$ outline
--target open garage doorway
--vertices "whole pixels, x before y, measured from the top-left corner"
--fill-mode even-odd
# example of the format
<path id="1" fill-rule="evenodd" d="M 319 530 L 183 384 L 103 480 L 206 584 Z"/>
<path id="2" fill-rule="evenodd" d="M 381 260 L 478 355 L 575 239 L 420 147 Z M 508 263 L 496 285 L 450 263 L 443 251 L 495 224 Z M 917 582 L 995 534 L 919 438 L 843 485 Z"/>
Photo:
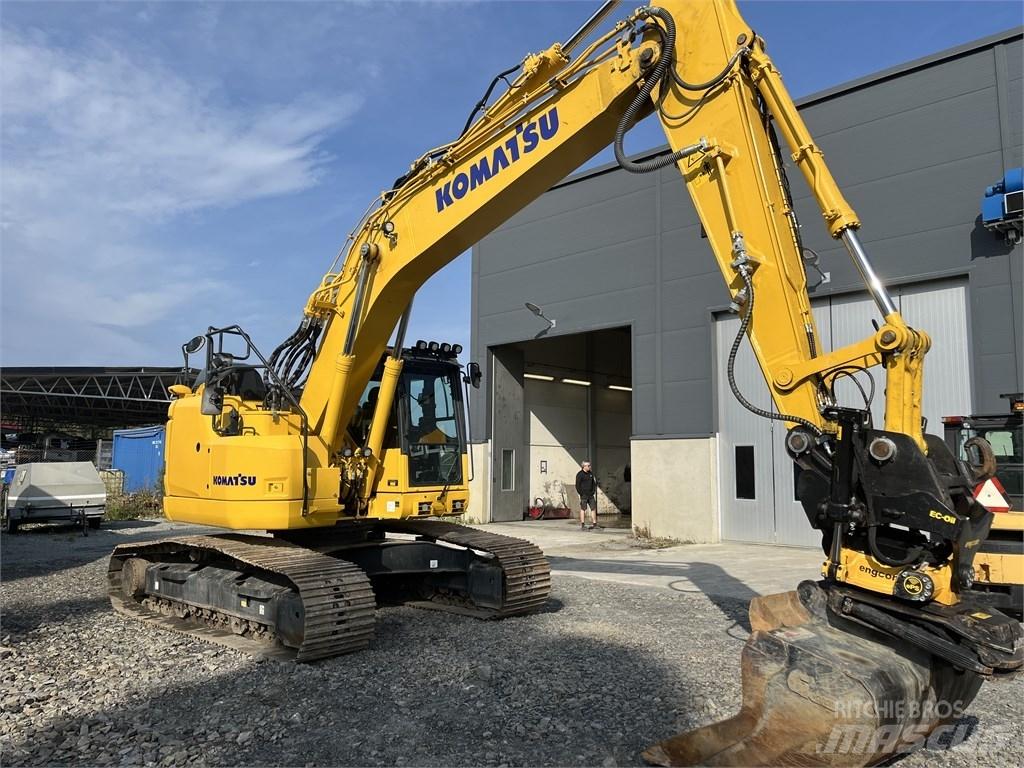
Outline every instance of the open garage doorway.
<path id="1" fill-rule="evenodd" d="M 579 500 L 573 488 L 581 461 L 590 460 L 599 485 L 598 510 L 602 525 L 627 524 L 631 507 L 630 440 L 632 432 L 632 368 L 631 329 L 627 326 L 562 336 L 546 337 L 492 348 L 492 501 L 491 520 L 521 520 L 531 506 L 543 506 L 551 516 L 566 508 L 578 520 Z"/>

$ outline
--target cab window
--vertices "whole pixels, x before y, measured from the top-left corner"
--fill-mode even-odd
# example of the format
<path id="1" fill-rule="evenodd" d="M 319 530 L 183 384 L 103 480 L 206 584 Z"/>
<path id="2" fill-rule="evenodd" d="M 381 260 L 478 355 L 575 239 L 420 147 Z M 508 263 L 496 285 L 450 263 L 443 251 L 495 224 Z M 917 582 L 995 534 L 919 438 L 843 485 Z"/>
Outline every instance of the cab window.
<path id="1" fill-rule="evenodd" d="M 443 485 L 462 482 L 460 416 L 450 374 L 411 370 L 403 375 L 404 382 L 403 395 L 406 410 L 404 446 L 409 456 L 410 486 Z"/>

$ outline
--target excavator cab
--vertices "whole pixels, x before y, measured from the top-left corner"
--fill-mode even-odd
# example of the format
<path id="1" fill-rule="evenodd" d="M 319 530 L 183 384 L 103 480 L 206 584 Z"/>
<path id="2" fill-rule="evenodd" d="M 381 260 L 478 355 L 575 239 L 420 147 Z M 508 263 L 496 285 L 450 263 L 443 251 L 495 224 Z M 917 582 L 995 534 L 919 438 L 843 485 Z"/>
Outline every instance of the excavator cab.
<path id="1" fill-rule="evenodd" d="M 465 401 L 461 384 L 461 367 L 456 358 L 462 346 L 419 340 L 414 346 L 401 350 L 403 364 L 382 447 L 382 472 L 377 485 L 377 495 L 387 496 L 383 503 L 372 501 L 371 517 L 408 517 L 418 515 L 460 514 L 465 510 L 468 470 Z M 367 386 L 347 427 L 348 437 L 357 446 L 366 445 L 381 386 L 386 358 L 382 358 Z"/>
<path id="2" fill-rule="evenodd" d="M 402 369 L 389 412 L 377 463 L 379 467 L 369 500 L 360 501 L 357 483 L 342 483 L 340 495 L 347 517 L 394 518 L 459 515 L 467 511 L 468 491 L 467 424 L 462 382 L 473 383 L 475 366 L 468 366 L 470 374 L 464 377 L 458 359 L 462 345 L 421 340 L 401 351 Z M 182 346 L 188 370 L 188 355 L 205 348 L 205 360 L 191 387 L 200 397 L 200 410 L 219 437 L 228 438 L 251 433 L 254 411 L 302 412 L 299 406 L 305 381 L 282 376 L 273 356 L 267 360 L 244 331 L 236 325 L 224 328 L 213 328 Z M 342 456 L 366 452 L 390 349 L 381 358 L 348 421 Z"/>
<path id="3" fill-rule="evenodd" d="M 1024 397 L 1019 393 L 1001 395 L 1009 401 L 1010 408 L 1002 413 L 945 416 L 943 420 L 945 441 L 953 453 L 971 469 L 986 462 L 977 449 L 979 438 L 992 449 L 988 460 L 994 461 L 994 476 L 975 483 L 974 494 L 977 501 L 993 512 L 993 522 L 986 540 L 982 542 L 974 561 L 975 582 L 972 589 L 982 594 L 985 600 L 1004 613 L 1020 618 L 1024 613 L 1024 496 Z"/>

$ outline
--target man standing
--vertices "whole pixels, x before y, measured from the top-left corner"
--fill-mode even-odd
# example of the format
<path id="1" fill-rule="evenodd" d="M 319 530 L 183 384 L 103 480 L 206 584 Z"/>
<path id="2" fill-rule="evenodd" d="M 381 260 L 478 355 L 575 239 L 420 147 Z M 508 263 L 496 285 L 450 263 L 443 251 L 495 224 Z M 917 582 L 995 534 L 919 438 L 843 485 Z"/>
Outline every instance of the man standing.
<path id="1" fill-rule="evenodd" d="M 597 483 L 596 478 L 592 472 L 590 461 L 582 461 L 581 470 L 576 474 L 575 487 L 580 497 L 580 522 L 581 530 L 588 530 L 602 527 L 597 524 L 596 496 L 597 490 Z M 592 513 L 593 523 L 588 525 L 586 519 L 586 511 L 588 506 Z"/>

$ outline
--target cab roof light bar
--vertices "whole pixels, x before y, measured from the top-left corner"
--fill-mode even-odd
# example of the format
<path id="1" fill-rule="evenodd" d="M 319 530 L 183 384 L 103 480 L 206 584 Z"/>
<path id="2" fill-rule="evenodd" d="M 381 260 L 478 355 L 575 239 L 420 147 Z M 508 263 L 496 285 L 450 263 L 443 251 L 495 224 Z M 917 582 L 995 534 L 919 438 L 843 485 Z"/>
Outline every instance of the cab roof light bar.
<path id="1" fill-rule="evenodd" d="M 409 350 L 421 356 L 429 356 L 452 359 L 457 357 L 463 350 L 462 344 L 440 343 L 436 341 L 428 341 L 419 339 Z"/>

